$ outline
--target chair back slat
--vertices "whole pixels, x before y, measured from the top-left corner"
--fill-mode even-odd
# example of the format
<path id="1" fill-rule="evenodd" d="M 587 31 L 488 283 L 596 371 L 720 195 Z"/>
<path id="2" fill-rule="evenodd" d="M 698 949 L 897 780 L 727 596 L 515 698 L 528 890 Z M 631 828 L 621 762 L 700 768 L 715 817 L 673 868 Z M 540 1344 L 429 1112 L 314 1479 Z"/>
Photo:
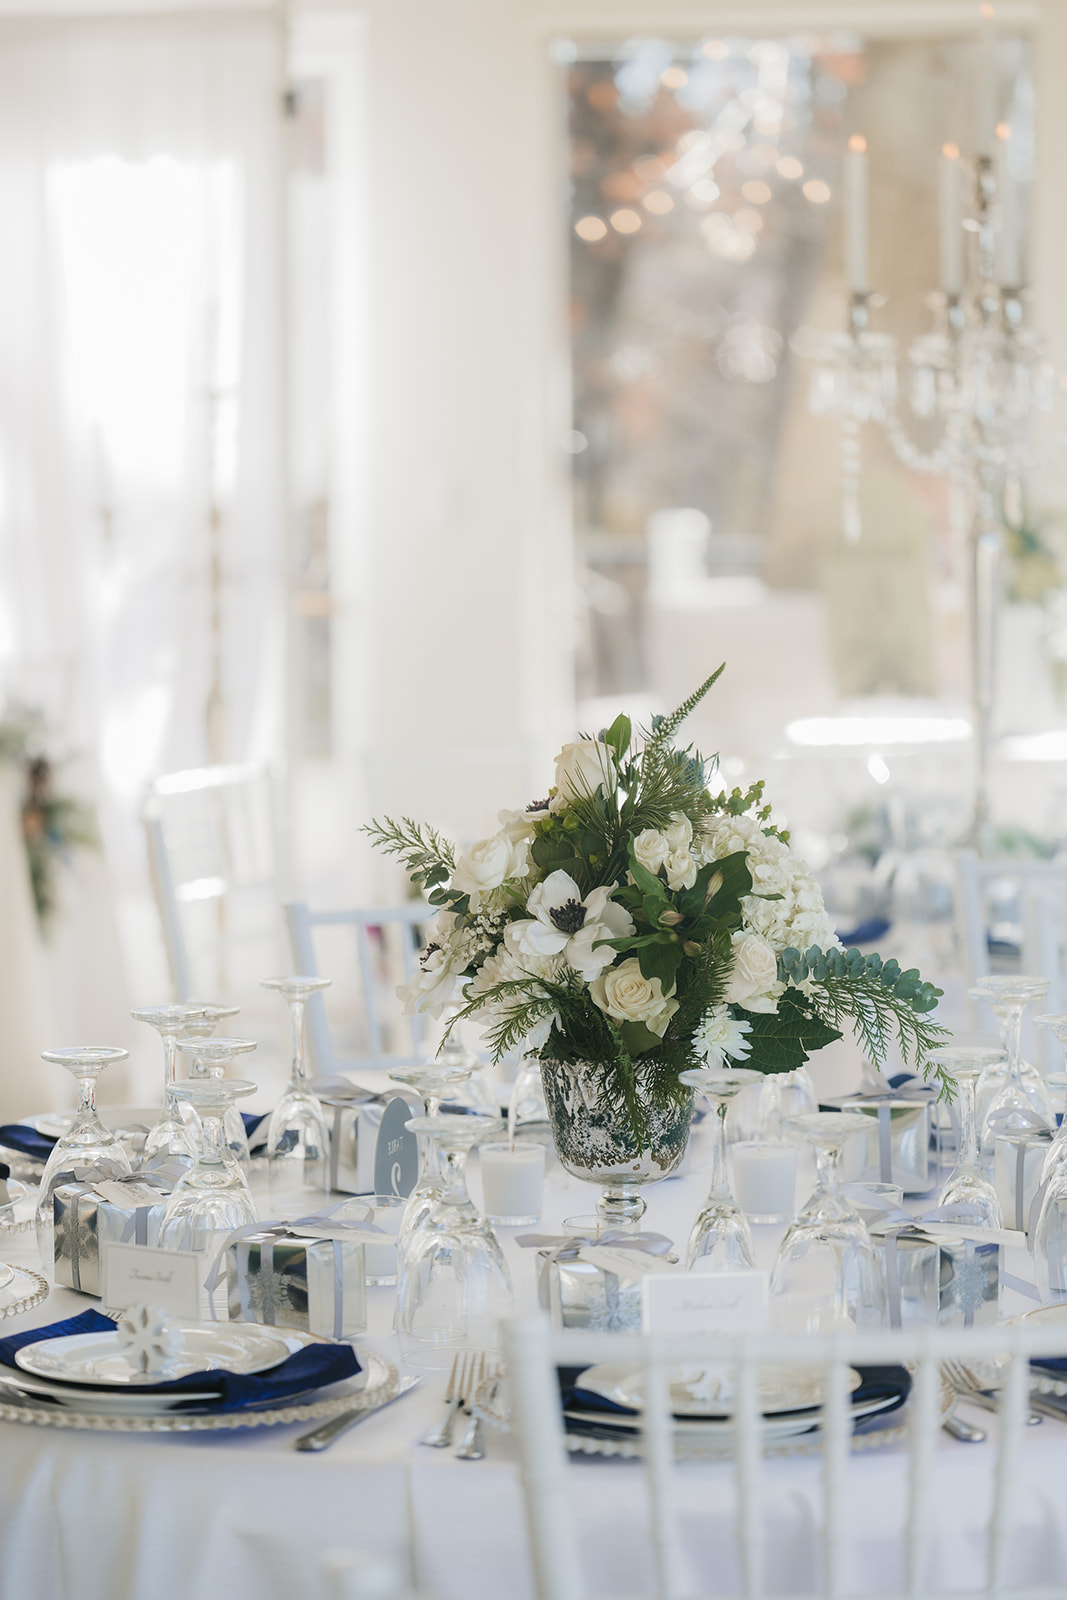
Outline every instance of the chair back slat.
<path id="1" fill-rule="evenodd" d="M 399 1052 L 389 1047 L 386 1019 L 382 1010 L 380 988 L 390 988 L 389 967 L 395 950 L 389 934 L 394 931 L 399 941 L 400 965 L 405 981 L 410 980 L 416 965 L 416 939 L 432 921 L 435 912 L 420 901 L 393 907 L 321 911 L 312 911 L 304 901 L 290 901 L 284 906 L 294 961 L 305 974 L 319 975 L 314 938 L 317 928 L 348 928 L 355 934 L 356 962 L 369 1054 L 343 1057 L 336 1049 L 324 995 L 311 996 L 308 1007 L 310 1053 L 315 1072 L 320 1076 L 401 1065 L 421 1059 L 425 1027 L 420 1017 L 404 1018 L 412 1049 Z M 400 1022 L 400 1008 L 397 1002 L 396 1017 Z"/>
<path id="2" fill-rule="evenodd" d="M 818 1418 L 821 1461 L 780 1463 L 773 1479 L 779 1506 L 792 1472 L 798 1475 L 792 1506 L 810 1508 L 811 1537 L 822 1558 L 811 1592 L 822 1600 L 940 1600 L 965 1592 L 970 1600 L 1050 1600 L 1067 1592 L 1056 1571 L 1031 1584 L 1019 1550 L 1030 1560 L 1033 1542 L 1019 1539 L 1020 1486 L 1031 1481 L 1023 1445 L 1027 1424 L 1031 1356 L 1067 1359 L 1067 1323 L 963 1329 L 933 1328 L 876 1332 L 700 1339 L 553 1332 L 545 1317 L 514 1319 L 504 1329 L 537 1600 L 584 1600 L 605 1595 L 602 1581 L 590 1586 L 581 1565 L 581 1483 L 570 1474 L 554 1364 L 585 1366 L 608 1360 L 642 1373 L 645 1399 L 640 1421 L 648 1529 L 657 1600 L 714 1595 L 760 1600 L 766 1592 L 767 1555 L 779 1523 L 770 1523 L 757 1382 L 763 1366 L 798 1365 L 822 1374 L 826 1395 Z M 734 1373 L 732 1452 L 721 1463 L 734 1484 L 740 1579 L 737 1587 L 726 1582 L 727 1562 L 717 1562 L 713 1583 L 688 1568 L 678 1508 L 690 1515 L 685 1462 L 676 1461 L 676 1438 L 687 1437 L 671 1417 L 670 1369 L 703 1362 Z M 887 1541 L 884 1573 L 856 1560 L 871 1549 L 872 1530 L 861 1514 L 866 1451 L 852 1449 L 851 1367 L 906 1366 L 913 1376 L 907 1411 L 890 1424 L 905 1446 L 885 1457 L 870 1492 L 879 1496 L 878 1541 Z M 999 1364 L 1001 1399 L 995 1445 L 984 1458 L 990 1469 L 988 1499 L 971 1477 L 945 1483 L 961 1458 L 938 1447 L 947 1393 L 941 1363 Z M 628 1490 L 617 1511 L 632 1530 L 637 1512 Z M 611 1590 L 611 1600 L 636 1600 L 631 1591 Z M 897 1470 L 904 1493 L 886 1492 Z M 883 1522 L 888 1508 L 897 1506 L 898 1525 Z M 810 1495 L 816 1474 L 822 1478 L 822 1498 Z M 968 1540 L 958 1551 L 944 1541 L 955 1536 Z"/>

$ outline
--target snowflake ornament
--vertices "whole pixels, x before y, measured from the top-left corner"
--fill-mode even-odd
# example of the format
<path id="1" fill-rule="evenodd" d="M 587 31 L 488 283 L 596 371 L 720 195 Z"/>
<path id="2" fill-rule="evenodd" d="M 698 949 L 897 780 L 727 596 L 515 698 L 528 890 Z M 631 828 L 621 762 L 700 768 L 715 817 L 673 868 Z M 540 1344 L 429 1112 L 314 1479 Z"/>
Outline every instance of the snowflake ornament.
<path id="1" fill-rule="evenodd" d="M 168 1374 L 183 1345 L 182 1327 L 177 1320 L 158 1308 L 144 1303 L 138 1303 L 127 1308 L 120 1316 L 116 1325 L 118 1346 L 127 1356 L 134 1368 L 142 1374 L 164 1376 Z"/>

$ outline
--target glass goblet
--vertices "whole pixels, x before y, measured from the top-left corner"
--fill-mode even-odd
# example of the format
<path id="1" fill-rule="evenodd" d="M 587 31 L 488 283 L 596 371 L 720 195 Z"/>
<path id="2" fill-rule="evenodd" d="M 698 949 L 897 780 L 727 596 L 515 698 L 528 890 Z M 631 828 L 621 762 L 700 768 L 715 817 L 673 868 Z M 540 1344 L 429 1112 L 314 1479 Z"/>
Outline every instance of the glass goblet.
<path id="1" fill-rule="evenodd" d="M 211 1032 L 204 1032 L 204 1023 L 200 1022 L 199 1031 L 190 1032 L 188 1026 L 178 1045 L 189 1064 L 190 1078 L 204 1077 L 217 1080 L 224 1078 L 229 1064 L 234 1057 L 257 1048 L 257 1041 L 227 1036 L 220 1040 L 210 1036 L 218 1022 L 211 1021 Z M 224 1131 L 228 1145 L 246 1173 L 251 1169 L 247 1137 L 239 1109 L 234 1102 L 227 1106 L 224 1121 Z M 178 1105 L 189 1104 L 190 1119 L 197 1119 L 196 1111 L 188 1097 L 181 1097 Z M 213 1008 L 228 1015 L 236 1012 L 238 1008 Z M 194 1019 L 193 1028 L 198 1028 Z"/>
<path id="2" fill-rule="evenodd" d="M 812 1079 L 806 1067 L 802 1066 L 791 1073 L 759 1074 L 763 1081 L 759 1101 L 757 1136 L 761 1141 L 776 1140 L 783 1137 L 782 1128 L 788 1119 L 817 1110 L 818 1103 Z"/>
<path id="3" fill-rule="evenodd" d="M 450 1116 L 412 1119 L 407 1126 L 437 1145 L 442 1187 L 423 1222 L 398 1249 L 396 1327 L 403 1359 L 418 1366 L 450 1367 L 456 1347 L 493 1348 L 497 1343 L 497 1323 L 513 1311 L 512 1285 L 501 1247 L 489 1223 L 473 1206 L 466 1187 L 465 1166 L 470 1147 L 503 1131 L 503 1119 Z"/>
<path id="4" fill-rule="evenodd" d="M 1044 1081 L 1052 1105 L 1059 1099 L 1064 1112 L 1057 1126 L 1053 1112 L 1053 1125 L 1057 1127 L 1055 1137 L 1043 1164 L 1040 1181 L 1043 1185 L 1051 1179 L 1055 1170 L 1062 1164 L 1067 1164 L 1067 1079 L 1067 1073 L 1049 1074 Z M 1051 1033 L 1063 1048 L 1067 1069 L 1067 1014 L 1053 1014 L 1035 1017 L 1036 1025 Z"/>
<path id="5" fill-rule="evenodd" d="M 224 1132 L 225 1107 L 254 1092 L 257 1086 L 249 1081 L 199 1077 L 183 1081 L 174 1088 L 176 1096 L 188 1099 L 196 1109 L 202 1126 L 202 1142 L 197 1162 L 183 1175 L 167 1202 L 159 1237 L 159 1247 L 214 1255 L 226 1234 L 257 1221 L 255 1205 L 241 1167 L 226 1143 Z"/>
<path id="6" fill-rule="evenodd" d="M 688 1243 L 685 1267 L 692 1268 L 699 1262 L 704 1270 L 728 1270 L 754 1267 L 751 1235 L 746 1218 L 737 1205 L 731 1189 L 726 1160 L 726 1116 L 731 1101 L 744 1089 L 762 1077 L 756 1070 L 740 1069 L 690 1069 L 679 1074 L 680 1081 L 703 1093 L 713 1103 L 715 1114 L 712 1142 L 712 1171 L 708 1196 L 695 1222 Z"/>
<path id="7" fill-rule="evenodd" d="M 129 1051 L 117 1047 L 83 1046 L 41 1052 L 43 1059 L 66 1068 L 78 1081 L 80 1103 L 71 1126 L 57 1141 L 50 1154 L 41 1178 L 35 1219 L 38 1243 L 42 1264 L 47 1273 L 54 1270 L 54 1227 L 53 1194 L 61 1176 L 71 1175 L 77 1182 L 128 1176 L 132 1170 L 129 1157 L 121 1142 L 100 1120 L 95 1103 L 96 1078 L 110 1065 L 128 1059 Z"/>
<path id="8" fill-rule="evenodd" d="M 978 1081 L 976 1088 L 976 1114 L 978 1122 L 980 1155 L 988 1163 L 993 1161 L 996 1136 L 1050 1125 L 1052 1121 L 1051 1107 L 1042 1077 L 1032 1065 L 1023 1061 L 1021 1055 L 1021 1026 L 1026 1005 L 1047 993 L 1048 981 L 1037 977 L 1005 975 L 990 975 L 978 980 L 969 993 L 970 997 L 985 1000 L 997 1016 L 1001 1032 L 1003 1065 L 998 1060 Z"/>
<path id="9" fill-rule="evenodd" d="M 489 1063 L 483 1060 L 465 1044 L 458 1026 L 453 1026 L 442 1041 L 435 1059 L 446 1069 L 467 1069 L 469 1081 L 466 1089 L 459 1099 L 480 1114 L 497 1116 L 500 1112 L 499 1096 L 494 1090 L 490 1080 Z M 454 1022 L 462 1008 L 459 1004 L 447 1007 L 443 1014 L 447 1022 Z"/>
<path id="10" fill-rule="evenodd" d="M 817 1325 L 829 1307 L 835 1325 L 849 1320 L 858 1326 L 881 1320 L 882 1299 L 877 1264 L 867 1227 L 853 1205 L 840 1192 L 838 1170 L 840 1150 L 851 1136 L 869 1133 L 869 1118 L 849 1112 L 811 1112 L 789 1118 L 786 1127 L 816 1150 L 817 1186 L 789 1226 L 780 1245 L 772 1276 L 771 1288 L 774 1295 L 795 1296 L 797 1305 L 810 1304 Z"/>
<path id="11" fill-rule="evenodd" d="M 423 1098 L 425 1120 L 438 1118 L 441 1100 L 447 1092 L 467 1082 L 471 1070 L 469 1066 L 443 1067 L 433 1062 L 399 1067 L 390 1070 L 390 1079 L 412 1089 Z M 403 1239 L 423 1220 L 440 1188 L 436 1146 L 416 1129 L 419 1154 L 419 1171 L 417 1183 L 410 1194 L 399 1236 Z"/>
<path id="12" fill-rule="evenodd" d="M 280 1215 L 284 1211 L 307 1212 L 321 1205 L 329 1191 L 329 1123 L 320 1099 L 309 1089 L 305 1061 L 305 1010 L 308 997 L 330 985 L 331 979 L 309 976 L 294 976 L 261 980 L 261 986 L 278 991 L 287 1003 L 290 1019 L 292 1059 L 290 1080 L 285 1092 L 270 1117 L 267 1136 L 271 1206 Z"/>
<path id="13" fill-rule="evenodd" d="M 975 1086 L 985 1071 L 1003 1057 L 1003 1052 L 987 1047 L 951 1046 L 938 1049 L 930 1054 L 929 1061 L 942 1067 L 957 1084 L 959 1096 L 960 1134 L 956 1165 L 942 1189 L 938 1201 L 939 1206 L 959 1205 L 967 1208 L 967 1219 L 975 1225 L 1003 1228 L 1002 1209 L 994 1186 L 985 1175 L 980 1164 L 976 1117 Z"/>
<path id="14" fill-rule="evenodd" d="M 198 1127 L 187 1125 L 181 1114 L 180 1105 L 173 1092 L 177 1080 L 176 1067 L 177 1057 L 176 1042 L 187 1026 L 189 1012 L 184 1003 L 140 1008 L 131 1012 L 132 1017 L 153 1027 L 160 1036 L 163 1048 L 164 1076 L 163 1106 L 161 1114 L 147 1135 L 144 1150 L 145 1161 L 154 1156 L 180 1155 L 195 1159 L 198 1147 Z"/>

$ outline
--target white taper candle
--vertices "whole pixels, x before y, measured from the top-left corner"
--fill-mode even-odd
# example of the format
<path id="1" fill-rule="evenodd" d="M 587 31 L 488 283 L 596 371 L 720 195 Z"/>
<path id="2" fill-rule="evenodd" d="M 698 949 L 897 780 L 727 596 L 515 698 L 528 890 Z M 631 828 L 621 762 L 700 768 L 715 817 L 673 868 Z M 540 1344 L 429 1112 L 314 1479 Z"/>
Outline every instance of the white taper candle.
<path id="1" fill-rule="evenodd" d="M 1018 185 L 1014 181 L 1011 156 L 1011 127 L 1005 123 L 999 123 L 996 129 L 997 151 L 996 173 L 1000 223 L 997 235 L 997 276 L 1002 288 L 1017 288 L 1021 286 L 1021 246 Z"/>
<path id="2" fill-rule="evenodd" d="M 939 218 L 941 285 L 946 295 L 957 298 L 962 292 L 964 281 L 964 245 L 960 150 L 954 143 L 947 143 L 943 146 L 939 174 Z"/>
<path id="3" fill-rule="evenodd" d="M 997 118 L 997 76 L 995 7 L 988 2 L 980 5 L 981 24 L 976 105 L 976 148 L 979 156 L 991 156 L 993 152 L 994 131 Z"/>
<path id="4" fill-rule="evenodd" d="M 853 135 L 849 140 L 846 158 L 846 259 L 849 288 L 854 294 L 866 294 L 869 289 L 868 234 L 868 191 L 867 144 L 863 135 Z"/>

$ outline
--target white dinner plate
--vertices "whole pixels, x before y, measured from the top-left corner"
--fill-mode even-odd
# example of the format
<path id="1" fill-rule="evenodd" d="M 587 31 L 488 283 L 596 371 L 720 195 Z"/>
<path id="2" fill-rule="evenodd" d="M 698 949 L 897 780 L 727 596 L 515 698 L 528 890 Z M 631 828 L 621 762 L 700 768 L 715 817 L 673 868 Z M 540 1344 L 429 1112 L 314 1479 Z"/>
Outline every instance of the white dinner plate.
<path id="1" fill-rule="evenodd" d="M 129 1353 L 120 1347 L 118 1332 L 84 1333 L 49 1339 L 24 1346 L 14 1354 L 16 1363 L 22 1370 L 57 1383 L 131 1387 L 156 1385 L 194 1373 L 220 1369 L 238 1374 L 251 1374 L 265 1371 L 285 1361 L 290 1351 L 275 1330 L 252 1324 L 199 1323 L 182 1325 L 183 1345 L 165 1378 L 137 1370 Z"/>
<path id="2" fill-rule="evenodd" d="M 51 1402 L 61 1409 L 84 1411 L 90 1410 L 99 1415 L 142 1416 L 163 1415 L 174 1409 L 213 1405 L 217 1403 L 217 1392 L 205 1390 L 155 1393 L 138 1387 L 90 1388 L 42 1377 L 0 1365 L 0 1387 L 9 1399 L 17 1394 L 44 1403 Z M 274 1331 L 285 1346 L 288 1355 L 310 1345 L 324 1342 L 319 1336 L 288 1329 Z M 348 1382 L 359 1384 L 365 1382 L 366 1359 L 362 1357 L 363 1371 Z"/>
<path id="3" fill-rule="evenodd" d="M 97 1108 L 100 1118 L 108 1129 L 143 1127 L 148 1131 L 160 1116 L 160 1108 L 102 1106 Z M 74 1120 L 74 1112 L 44 1112 L 26 1116 L 18 1119 L 19 1124 L 31 1127 L 40 1133 L 57 1139 L 69 1130 Z"/>
<path id="4" fill-rule="evenodd" d="M 673 1416 L 715 1419 L 729 1416 L 732 1408 L 733 1378 L 729 1368 L 694 1367 L 674 1368 L 669 1375 L 670 1404 Z M 759 1379 L 760 1409 L 764 1416 L 815 1410 L 825 1402 L 825 1376 L 817 1370 L 803 1367 L 767 1366 L 761 1369 Z M 628 1364 L 610 1363 L 596 1366 L 583 1372 L 578 1386 L 633 1411 L 642 1411 L 644 1404 L 644 1373 Z M 853 1369 L 850 1376 L 852 1392 L 861 1384 L 860 1374 Z"/>

